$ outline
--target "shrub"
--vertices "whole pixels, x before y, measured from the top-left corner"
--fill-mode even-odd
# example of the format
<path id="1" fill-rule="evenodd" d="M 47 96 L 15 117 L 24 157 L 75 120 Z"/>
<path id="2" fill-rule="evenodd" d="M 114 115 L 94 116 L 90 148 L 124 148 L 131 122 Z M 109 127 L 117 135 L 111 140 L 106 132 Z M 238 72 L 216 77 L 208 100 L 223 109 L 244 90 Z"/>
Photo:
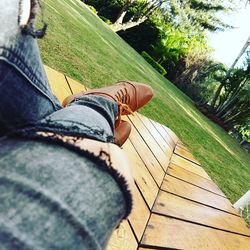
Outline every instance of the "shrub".
<path id="1" fill-rule="evenodd" d="M 85 4 L 90 10 L 96 14 L 99 12 L 91 5 Z"/>
<path id="2" fill-rule="evenodd" d="M 143 51 L 141 54 L 142 57 L 154 68 L 162 75 L 165 75 L 167 72 L 164 68 L 151 57 L 147 52 Z"/>
<path id="3" fill-rule="evenodd" d="M 106 24 L 111 25 L 112 23 L 109 19 L 103 16 L 99 15 L 99 19 L 100 17 Z"/>

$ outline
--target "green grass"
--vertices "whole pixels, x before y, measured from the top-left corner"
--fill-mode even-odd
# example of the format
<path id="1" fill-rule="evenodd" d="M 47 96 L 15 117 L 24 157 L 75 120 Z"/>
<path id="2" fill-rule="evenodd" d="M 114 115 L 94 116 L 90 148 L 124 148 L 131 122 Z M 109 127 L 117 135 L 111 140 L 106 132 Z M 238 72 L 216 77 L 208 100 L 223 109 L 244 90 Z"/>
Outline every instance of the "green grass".
<path id="1" fill-rule="evenodd" d="M 250 189 L 250 156 L 240 148 L 238 144 L 223 130 L 203 116 L 194 106 L 191 100 L 157 72 L 134 50 L 119 37 L 109 29 L 110 28 L 88 9 L 79 0 L 45 0 L 45 17 L 49 24 L 48 32 L 46 38 L 38 42 L 42 52 L 42 58 L 45 64 L 66 74 L 91 88 L 110 84 L 121 79 L 129 79 L 149 83 L 155 91 L 155 95 L 151 102 L 143 108 L 140 112 L 151 118 L 170 127 L 190 149 L 196 158 L 201 162 L 205 169 L 211 177 L 220 187 L 230 200 L 234 202 L 243 194 Z"/>
<path id="2" fill-rule="evenodd" d="M 240 215 L 244 218 L 249 228 L 250 228 L 250 201 L 246 207 L 244 207 L 244 209 L 240 211 Z"/>

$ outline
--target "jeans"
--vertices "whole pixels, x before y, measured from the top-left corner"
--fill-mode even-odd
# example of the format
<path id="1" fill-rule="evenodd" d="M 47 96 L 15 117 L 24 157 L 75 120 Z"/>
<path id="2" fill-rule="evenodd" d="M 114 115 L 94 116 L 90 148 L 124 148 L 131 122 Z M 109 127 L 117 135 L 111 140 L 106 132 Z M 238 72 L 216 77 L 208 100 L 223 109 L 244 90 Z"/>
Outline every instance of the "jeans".
<path id="1" fill-rule="evenodd" d="M 43 139 L 37 136 L 37 131 L 47 131 L 62 135 L 67 135 L 92 139 L 104 142 L 114 142 L 114 124 L 118 109 L 117 103 L 104 97 L 91 95 L 82 97 L 63 109 L 58 100 L 52 93 L 41 61 L 35 36 L 40 33 L 35 31 L 33 25 L 34 20 L 30 19 L 26 29 L 18 23 L 21 14 L 20 7 L 23 1 L 19 0 L 0 0 L 0 6 L 0 136 L 0 249 L 104 249 L 113 230 L 127 214 L 126 210 L 129 206 L 126 191 L 125 184 L 118 181 L 105 167 L 102 161 L 84 151 L 80 151 L 56 141 Z M 32 0 L 32 18 L 34 14 L 39 1 Z"/>

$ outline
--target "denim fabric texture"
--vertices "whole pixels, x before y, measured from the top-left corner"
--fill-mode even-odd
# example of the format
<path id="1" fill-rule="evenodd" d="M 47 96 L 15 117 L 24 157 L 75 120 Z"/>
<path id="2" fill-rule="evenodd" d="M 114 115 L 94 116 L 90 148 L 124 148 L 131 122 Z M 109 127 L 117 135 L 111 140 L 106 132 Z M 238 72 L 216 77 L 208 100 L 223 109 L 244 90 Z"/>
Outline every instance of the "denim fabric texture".
<path id="1" fill-rule="evenodd" d="M 124 217 L 126 209 L 126 196 L 122 190 L 121 184 L 116 181 L 98 158 L 92 159 L 84 152 L 80 153 L 55 142 L 30 139 L 38 131 L 51 131 L 62 134 L 85 137 L 105 142 L 114 142 L 114 124 L 118 109 L 117 104 L 111 100 L 98 96 L 83 96 L 65 108 L 62 108 L 56 97 L 52 94 L 40 57 L 36 40 L 32 34 L 24 33 L 18 23 L 21 0 L 0 0 L 0 7 L 0 148 L 0 249 L 104 249 L 111 234 L 114 229 Z M 32 5 L 37 5 L 38 0 L 32 0 Z"/>
<path id="2" fill-rule="evenodd" d="M 0 147 L 0 157 L 1 161 L 0 180 L 0 249 L 104 249 L 113 230 L 124 217 L 126 201 L 117 183 L 105 168 L 71 150 L 55 144 L 24 139 L 1 138 Z"/>

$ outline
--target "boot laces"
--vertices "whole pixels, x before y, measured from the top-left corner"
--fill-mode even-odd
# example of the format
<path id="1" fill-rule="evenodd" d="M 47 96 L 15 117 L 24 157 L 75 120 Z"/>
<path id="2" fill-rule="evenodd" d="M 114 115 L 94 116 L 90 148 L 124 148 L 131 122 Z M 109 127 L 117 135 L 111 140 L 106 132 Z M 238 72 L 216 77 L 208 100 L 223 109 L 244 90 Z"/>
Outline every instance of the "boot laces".
<path id="1" fill-rule="evenodd" d="M 121 121 L 121 117 L 124 112 L 125 111 L 130 114 L 133 114 L 133 112 L 129 106 L 128 104 L 130 103 L 130 97 L 128 93 L 127 88 L 123 88 L 125 89 L 120 89 L 116 94 L 115 96 L 117 100 L 116 101 L 118 105 L 119 108 L 118 113 L 117 124 L 119 125 Z"/>

